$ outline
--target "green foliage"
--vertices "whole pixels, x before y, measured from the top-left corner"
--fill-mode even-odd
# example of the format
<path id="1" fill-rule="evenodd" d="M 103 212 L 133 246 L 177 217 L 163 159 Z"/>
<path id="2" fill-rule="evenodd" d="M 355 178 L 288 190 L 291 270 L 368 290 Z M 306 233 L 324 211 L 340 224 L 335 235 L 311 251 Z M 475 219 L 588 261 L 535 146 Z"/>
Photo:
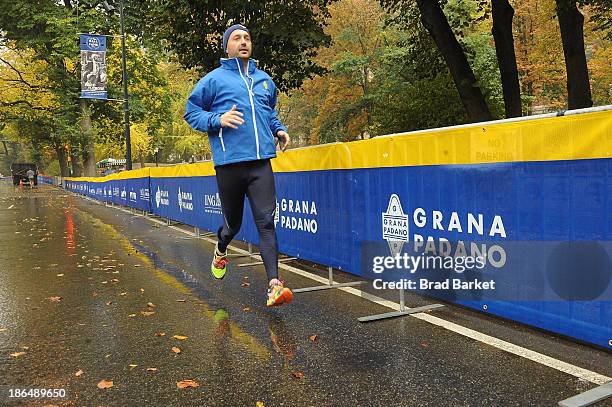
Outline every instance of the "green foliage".
<path id="1" fill-rule="evenodd" d="M 466 50 L 466 55 L 471 66 L 478 81 L 478 85 L 482 91 L 491 112 L 494 117 L 504 117 L 505 111 L 501 78 L 495 48 L 492 35 L 488 33 L 480 33 L 476 32 L 466 36 L 463 42 Z"/>
<path id="2" fill-rule="evenodd" d="M 304 79 L 325 72 L 322 68 L 313 62 L 316 47 L 329 44 L 329 37 L 323 31 L 327 8 L 333 0 L 230 0 L 221 2 L 209 0 L 168 0 L 161 2 L 154 2 L 147 0 L 131 0 L 127 12 L 131 17 L 131 25 L 143 38 L 150 37 L 176 53 L 181 64 L 188 68 L 198 68 L 200 73 L 208 72 L 219 65 L 219 58 L 225 56 L 222 47 L 222 36 L 225 29 L 234 23 L 243 23 L 251 30 L 253 41 L 253 56 L 261 62 L 259 66 L 267 71 L 274 79 L 281 91 L 299 87 Z"/>
<path id="3" fill-rule="evenodd" d="M 386 45 L 382 58 L 383 63 L 376 74 L 378 91 L 376 97 L 374 120 L 377 125 L 376 134 L 387 134 L 427 128 L 441 127 L 465 122 L 467 118 L 452 79 L 441 56 L 428 36 L 418 24 L 412 28 L 403 30 L 389 27 L 385 33 Z"/>

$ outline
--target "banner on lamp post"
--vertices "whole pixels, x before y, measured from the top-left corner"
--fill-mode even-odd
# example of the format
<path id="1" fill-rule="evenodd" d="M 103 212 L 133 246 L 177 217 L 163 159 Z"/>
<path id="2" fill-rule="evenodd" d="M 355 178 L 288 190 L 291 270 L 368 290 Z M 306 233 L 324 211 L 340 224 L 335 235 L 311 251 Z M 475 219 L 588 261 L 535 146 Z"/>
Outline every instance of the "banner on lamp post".
<path id="1" fill-rule="evenodd" d="M 107 78 L 106 55 L 106 37 L 101 35 L 81 34 L 80 37 L 81 63 L 81 98 L 100 99 L 107 99 Z"/>

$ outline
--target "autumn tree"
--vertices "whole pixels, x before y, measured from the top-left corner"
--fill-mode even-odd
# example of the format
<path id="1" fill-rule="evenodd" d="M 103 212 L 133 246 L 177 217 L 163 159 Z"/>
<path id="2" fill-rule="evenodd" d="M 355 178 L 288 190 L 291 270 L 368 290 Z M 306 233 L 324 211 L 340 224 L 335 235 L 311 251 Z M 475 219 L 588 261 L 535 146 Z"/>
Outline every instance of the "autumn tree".
<path id="1" fill-rule="evenodd" d="M 589 76 L 585 52 L 583 31 L 584 17 L 579 11 L 575 0 L 556 0 L 556 10 L 558 18 L 563 47 L 567 77 L 568 107 L 570 109 L 584 108 L 592 106 L 592 100 L 590 87 Z"/>
<path id="2" fill-rule="evenodd" d="M 56 114 L 62 110 L 61 102 L 53 91 L 53 87 L 47 75 L 48 65 L 46 61 L 37 59 L 33 51 L 28 49 L 22 50 L 17 49 L 15 43 L 10 41 L 5 41 L 4 46 L 0 48 L 0 91 L 3 96 L 0 102 L 0 118 L 4 125 L 2 131 L 6 138 L 16 142 L 22 142 L 29 147 L 31 152 L 40 160 L 39 151 L 46 147 L 52 148 L 57 154 L 61 170 L 63 175 L 68 176 L 66 144 L 73 140 L 71 136 L 73 129 L 66 121 L 67 114 Z"/>
<path id="3" fill-rule="evenodd" d="M 232 0 L 220 2 L 214 2 L 206 0 L 170 0 L 162 2 L 154 2 L 147 0 L 131 0 L 126 10 L 130 20 L 130 25 L 144 38 L 149 38 L 164 45 L 177 55 L 179 62 L 186 68 L 198 68 L 200 75 L 219 66 L 219 58 L 226 56 L 222 47 L 222 36 L 226 28 L 235 23 L 245 24 L 251 31 L 253 42 L 253 57 L 259 61 L 259 67 L 267 71 L 272 77 L 281 91 L 299 87 L 304 79 L 325 72 L 313 59 L 317 47 L 329 44 L 329 37 L 323 30 L 328 13 L 327 8 L 334 0 Z M 109 4 L 117 1 L 109 0 Z"/>
<path id="4" fill-rule="evenodd" d="M 454 34 L 450 24 L 438 0 L 417 0 L 416 3 L 418 7 L 423 25 L 428 31 L 442 55 L 452 76 L 470 121 L 486 121 L 492 119 L 492 115 L 481 90 L 478 85 L 476 77 L 459 42 Z M 410 2 L 405 0 L 380 0 L 387 10 L 392 10 L 396 8 L 403 11 L 411 7 Z"/>
<path id="5" fill-rule="evenodd" d="M 505 118 L 522 116 L 521 97 L 513 34 L 513 25 L 514 9 L 510 4 L 509 0 L 491 0 L 493 25 L 492 32 L 495 40 L 496 54 L 498 59 L 504 98 L 505 110 Z"/>

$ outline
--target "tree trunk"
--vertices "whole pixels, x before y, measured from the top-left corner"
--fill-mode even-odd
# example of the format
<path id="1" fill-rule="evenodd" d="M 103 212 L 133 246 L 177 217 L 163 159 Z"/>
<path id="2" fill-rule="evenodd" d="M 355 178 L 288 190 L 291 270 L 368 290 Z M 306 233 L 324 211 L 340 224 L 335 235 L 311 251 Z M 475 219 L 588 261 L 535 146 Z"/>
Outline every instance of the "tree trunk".
<path id="1" fill-rule="evenodd" d="M 141 168 L 145 168 L 145 163 L 144 154 L 141 153 L 139 157 L 140 167 Z"/>
<path id="2" fill-rule="evenodd" d="M 437 0 L 417 0 L 423 24 L 429 32 L 445 60 L 450 71 L 464 107 L 468 115 L 470 121 L 474 122 L 491 120 L 492 116 L 481 91 L 477 85 L 475 76 L 460 45 L 455 37 L 447 20 Z"/>
<path id="3" fill-rule="evenodd" d="M 79 165 L 79 157 L 77 152 L 73 149 L 71 149 L 70 153 L 72 172 L 72 176 L 74 177 L 78 177 L 82 176 L 81 168 Z"/>
<path id="4" fill-rule="evenodd" d="M 592 102 L 590 85 L 584 46 L 583 26 L 584 18 L 577 8 L 575 0 L 556 0 L 556 8 L 561 34 L 566 68 L 567 76 L 568 102 L 568 109 L 574 109 L 592 107 Z"/>
<path id="5" fill-rule="evenodd" d="M 92 131 L 91 118 L 91 111 L 89 108 L 85 99 L 80 99 L 79 103 L 81 111 L 81 125 L 83 137 L 83 160 L 84 174 L 85 176 L 94 177 L 96 176 L 96 169 L 95 165 L 96 163 Z"/>
<path id="6" fill-rule="evenodd" d="M 7 157 L 9 156 L 9 152 L 6 144 L 6 141 L 2 140 L 4 141 L 2 141 L 5 153 Z"/>
<path id="7" fill-rule="evenodd" d="M 513 36 L 512 25 L 514 10 L 508 0 L 492 0 L 492 8 L 493 26 L 492 33 L 494 38 L 503 91 L 506 118 L 515 117 L 520 117 L 522 114 L 520 88 Z"/>
<path id="8" fill-rule="evenodd" d="M 57 157 L 59 163 L 61 176 L 64 177 L 68 177 L 69 175 L 69 171 L 67 161 L 66 152 L 63 145 L 59 145 L 61 146 L 56 146 L 55 151 L 56 151 Z"/>

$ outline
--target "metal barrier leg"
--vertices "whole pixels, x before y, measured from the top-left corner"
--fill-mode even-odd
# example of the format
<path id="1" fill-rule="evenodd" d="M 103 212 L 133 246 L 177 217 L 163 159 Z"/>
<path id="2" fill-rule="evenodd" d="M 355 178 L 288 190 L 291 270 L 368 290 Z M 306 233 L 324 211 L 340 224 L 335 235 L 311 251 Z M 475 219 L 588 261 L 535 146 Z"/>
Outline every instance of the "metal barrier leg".
<path id="1" fill-rule="evenodd" d="M 334 284 L 333 279 L 333 268 L 328 266 L 328 284 L 326 285 L 317 286 L 301 288 L 291 290 L 295 293 L 300 293 L 323 290 L 340 288 L 343 287 L 355 286 L 360 285 L 364 283 L 364 281 L 358 281 L 343 283 L 338 283 Z"/>
<path id="2" fill-rule="evenodd" d="M 611 397 L 612 397 L 612 381 L 605 384 L 559 402 L 558 405 L 564 407 L 579 407 L 588 406 Z"/>
<path id="3" fill-rule="evenodd" d="M 362 317 L 358 318 L 358 322 L 370 322 L 385 319 L 393 318 L 427 311 L 438 308 L 444 307 L 444 304 L 434 304 L 413 308 L 409 308 L 405 307 L 404 290 L 400 288 L 399 292 L 400 300 L 400 310 L 386 313 L 369 316 Z"/>
<path id="4" fill-rule="evenodd" d="M 193 236 L 183 237 L 184 236 L 178 237 L 178 239 L 185 240 L 200 239 L 201 237 L 200 231 L 199 227 L 195 226 L 194 227 L 194 234 L 195 236 L 191 237 Z"/>
<path id="5" fill-rule="evenodd" d="M 244 257 L 253 257 L 254 255 L 258 255 L 261 253 L 257 252 L 253 253 L 252 250 L 252 244 L 250 243 L 248 243 L 248 254 L 232 253 L 227 255 L 227 257 L 237 258 Z"/>
<path id="6" fill-rule="evenodd" d="M 257 261 L 255 262 L 239 264 L 238 263 L 238 267 L 243 267 L 259 265 L 264 264 L 264 262 L 262 261 Z M 286 257 L 278 260 L 279 263 L 284 263 L 298 259 L 295 257 Z"/>

